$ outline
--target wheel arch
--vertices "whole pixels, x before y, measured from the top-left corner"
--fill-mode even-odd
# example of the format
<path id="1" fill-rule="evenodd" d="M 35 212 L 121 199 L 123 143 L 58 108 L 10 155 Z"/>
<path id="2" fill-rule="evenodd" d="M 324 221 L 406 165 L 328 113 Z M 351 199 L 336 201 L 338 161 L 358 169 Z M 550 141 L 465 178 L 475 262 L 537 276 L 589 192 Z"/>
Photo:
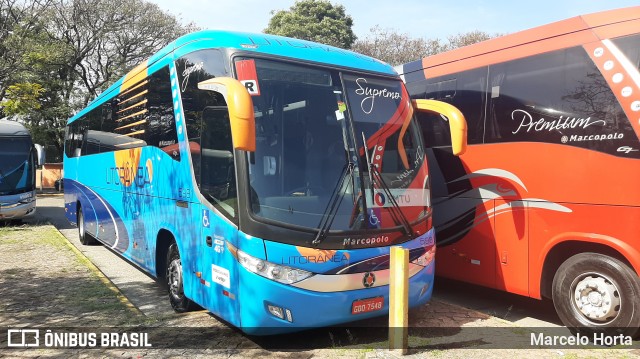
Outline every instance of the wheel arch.
<path id="1" fill-rule="evenodd" d="M 167 259 L 168 250 L 171 244 L 176 242 L 176 238 L 174 234 L 169 230 L 165 228 L 161 228 L 158 232 L 156 237 L 155 260 L 155 270 L 157 279 L 162 279 L 166 277 Z"/>
<path id="2" fill-rule="evenodd" d="M 582 239 L 569 239 L 556 243 L 546 251 L 540 275 L 540 284 L 539 288 L 541 297 L 551 298 L 552 294 L 552 285 L 554 276 L 558 269 L 566 260 L 575 255 L 586 252 L 602 254 L 620 260 L 638 275 L 638 268 L 628 259 L 629 253 L 626 257 L 623 250 L 616 243 L 609 241 L 605 242 L 597 241 L 590 241 Z M 637 251 L 633 250 L 633 254 L 638 255 Z"/>

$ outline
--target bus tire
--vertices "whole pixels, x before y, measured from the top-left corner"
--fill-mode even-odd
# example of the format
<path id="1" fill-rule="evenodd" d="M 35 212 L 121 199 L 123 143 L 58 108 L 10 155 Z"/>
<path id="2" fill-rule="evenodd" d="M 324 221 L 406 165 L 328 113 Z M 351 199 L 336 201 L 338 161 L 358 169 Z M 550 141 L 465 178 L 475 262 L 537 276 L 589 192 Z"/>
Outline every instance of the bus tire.
<path id="1" fill-rule="evenodd" d="M 552 295 L 554 306 L 560 319 L 574 334 L 579 332 L 593 338 L 593 335 L 602 333 L 608 336 L 617 336 L 621 334 L 632 337 L 638 335 L 640 331 L 640 281 L 637 274 L 626 264 L 617 259 L 597 253 L 580 253 L 569 258 L 559 267 L 554 277 L 552 287 Z"/>
<path id="2" fill-rule="evenodd" d="M 77 216 L 78 229 L 79 239 L 82 245 L 92 245 L 96 244 L 96 240 L 90 235 L 86 232 L 84 217 L 83 212 L 81 207 L 79 205 L 78 209 Z"/>
<path id="3" fill-rule="evenodd" d="M 184 293 L 183 280 L 183 273 L 180 255 L 178 249 L 177 244 L 173 241 L 168 250 L 167 259 L 166 264 L 167 262 L 166 278 L 169 297 L 172 308 L 179 313 L 187 312 L 191 309 L 192 303 L 190 299 L 188 299 Z"/>

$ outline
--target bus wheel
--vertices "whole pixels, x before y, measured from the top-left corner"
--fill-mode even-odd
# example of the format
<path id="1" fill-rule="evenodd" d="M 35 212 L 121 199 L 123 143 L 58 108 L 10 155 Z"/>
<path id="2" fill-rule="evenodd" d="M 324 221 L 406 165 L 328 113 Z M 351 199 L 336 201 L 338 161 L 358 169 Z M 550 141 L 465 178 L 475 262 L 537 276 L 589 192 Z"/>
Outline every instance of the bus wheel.
<path id="1" fill-rule="evenodd" d="M 176 243 L 174 241 L 169 248 L 167 258 L 167 271 L 166 275 L 169 297 L 172 308 L 177 312 L 180 313 L 189 311 L 191 306 L 191 301 L 184 295 L 183 280 L 183 274 L 180 256 Z"/>
<path id="2" fill-rule="evenodd" d="M 553 279 L 552 295 L 555 308 L 562 322 L 575 333 L 579 332 L 590 336 L 596 333 L 604 333 L 605 335 L 616 336 L 621 334 L 633 337 L 639 333 L 640 321 L 640 281 L 636 273 L 625 264 L 614 258 L 596 253 L 582 253 L 573 256 L 568 259 L 560 266 Z"/>
<path id="3" fill-rule="evenodd" d="M 81 244 L 86 245 L 92 245 L 96 243 L 96 240 L 88 234 L 86 233 L 85 228 L 85 224 L 83 212 L 81 207 L 78 208 L 77 218 L 79 238 Z"/>

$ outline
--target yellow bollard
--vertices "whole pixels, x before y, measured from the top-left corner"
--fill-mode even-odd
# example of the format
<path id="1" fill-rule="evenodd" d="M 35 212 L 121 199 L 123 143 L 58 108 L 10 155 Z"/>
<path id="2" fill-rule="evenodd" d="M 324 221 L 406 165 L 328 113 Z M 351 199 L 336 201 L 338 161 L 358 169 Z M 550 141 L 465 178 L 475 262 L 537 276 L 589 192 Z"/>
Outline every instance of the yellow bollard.
<path id="1" fill-rule="evenodd" d="M 403 355 L 407 354 L 408 348 L 408 276 L 409 250 L 397 246 L 391 248 L 390 254 L 389 313 L 389 349 L 399 354 Z"/>

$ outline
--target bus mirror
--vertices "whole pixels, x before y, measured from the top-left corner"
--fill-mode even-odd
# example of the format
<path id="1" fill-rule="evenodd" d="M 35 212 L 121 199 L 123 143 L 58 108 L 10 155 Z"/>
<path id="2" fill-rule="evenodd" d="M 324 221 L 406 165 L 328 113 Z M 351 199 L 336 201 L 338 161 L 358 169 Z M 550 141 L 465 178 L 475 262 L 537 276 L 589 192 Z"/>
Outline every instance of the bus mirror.
<path id="1" fill-rule="evenodd" d="M 453 154 L 457 156 L 464 154 L 467 146 L 467 123 L 462 113 L 455 107 L 445 102 L 433 100 L 423 100 L 419 99 L 412 101 L 415 109 L 419 111 L 431 112 L 443 115 L 448 119 L 450 129 Z"/>
<path id="2" fill-rule="evenodd" d="M 36 157 L 37 165 L 39 166 L 44 165 L 45 161 L 45 150 L 43 146 L 38 144 L 34 144 L 34 145 L 36 152 Z"/>
<path id="3" fill-rule="evenodd" d="M 255 125 L 255 121 L 253 103 L 251 97 L 246 89 L 238 80 L 227 77 L 219 77 L 203 81 L 197 84 L 199 89 L 217 92 L 223 96 L 227 104 L 231 126 L 232 139 L 234 148 L 251 152 L 255 151 L 256 146 Z"/>

